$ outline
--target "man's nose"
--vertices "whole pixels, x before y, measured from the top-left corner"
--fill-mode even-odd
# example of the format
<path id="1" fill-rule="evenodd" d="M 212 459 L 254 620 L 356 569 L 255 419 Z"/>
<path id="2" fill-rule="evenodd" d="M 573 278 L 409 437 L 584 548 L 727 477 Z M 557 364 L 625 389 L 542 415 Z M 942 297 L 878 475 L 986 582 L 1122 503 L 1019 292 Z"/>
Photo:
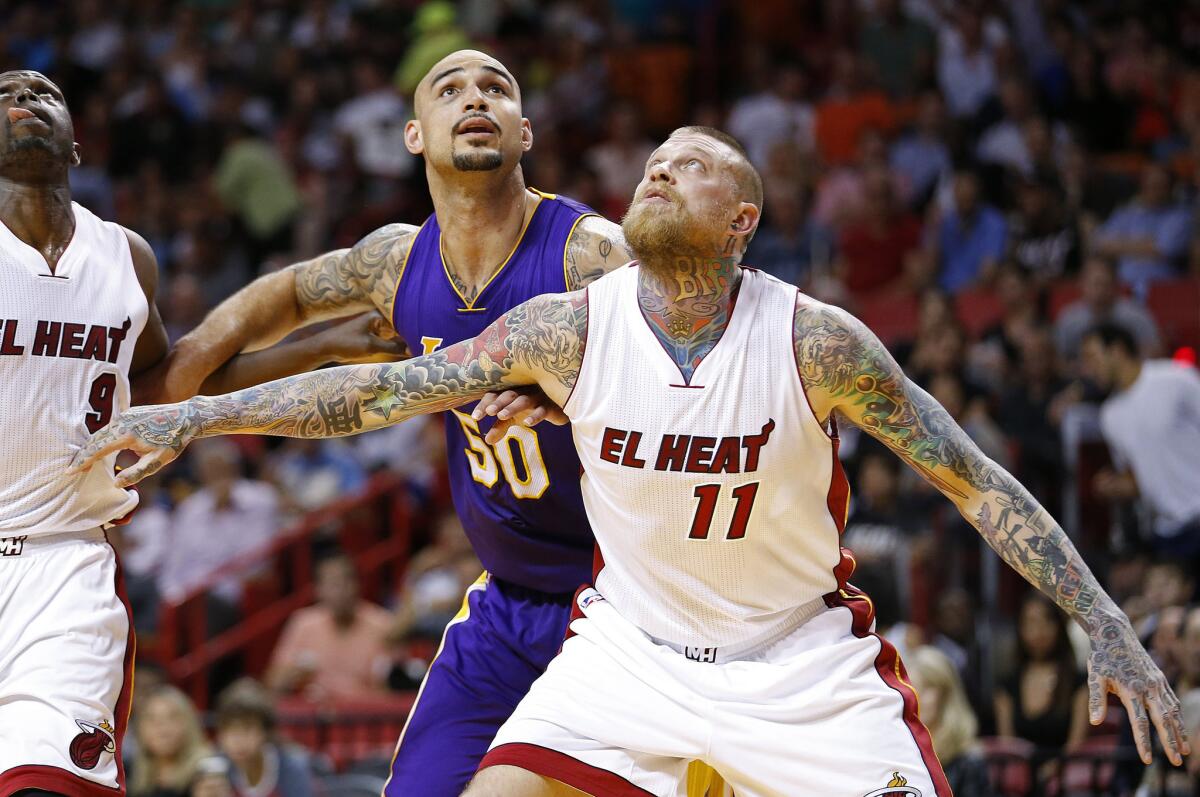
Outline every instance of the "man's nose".
<path id="1" fill-rule="evenodd" d="M 487 97 L 478 87 L 472 87 L 464 92 L 464 110 L 486 112 L 489 108 Z"/>
<path id="2" fill-rule="evenodd" d="M 662 161 L 651 167 L 649 177 L 652 182 L 665 182 L 672 185 L 675 182 L 673 174 L 667 161 Z"/>

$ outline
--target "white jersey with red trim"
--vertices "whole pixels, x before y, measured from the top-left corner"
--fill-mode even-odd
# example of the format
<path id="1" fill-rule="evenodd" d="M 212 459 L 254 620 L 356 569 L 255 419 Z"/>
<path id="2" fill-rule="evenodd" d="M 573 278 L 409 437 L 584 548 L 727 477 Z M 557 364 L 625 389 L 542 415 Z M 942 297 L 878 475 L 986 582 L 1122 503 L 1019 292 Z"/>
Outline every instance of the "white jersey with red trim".
<path id="1" fill-rule="evenodd" d="M 148 319 L 148 304 L 136 274 L 126 234 L 120 226 L 102 220 L 74 202 L 75 232 L 52 274 L 43 256 L 0 223 L 0 275 L 5 289 L 0 294 L 0 432 L 6 447 L 0 462 L 0 537 L 78 531 L 97 528 L 130 512 L 137 505 L 137 494 L 115 487 L 113 476 L 114 454 L 88 472 L 67 476 L 65 469 L 88 437 L 130 405 L 128 374 L 137 338 Z"/>
<path id="2" fill-rule="evenodd" d="M 798 374 L 792 340 L 798 289 L 754 269 L 743 268 L 741 286 L 727 329 L 687 383 L 644 319 L 637 300 L 638 266 L 619 270 L 589 286 L 587 344 L 577 384 L 566 404 L 583 467 L 582 492 L 602 560 L 595 588 L 626 618 L 659 641 L 701 649 L 755 644 L 794 626 L 811 614 L 812 604 L 839 587 L 835 570 L 841 562 L 840 531 L 844 524 L 848 489 L 836 454 L 836 440 L 815 417 Z"/>

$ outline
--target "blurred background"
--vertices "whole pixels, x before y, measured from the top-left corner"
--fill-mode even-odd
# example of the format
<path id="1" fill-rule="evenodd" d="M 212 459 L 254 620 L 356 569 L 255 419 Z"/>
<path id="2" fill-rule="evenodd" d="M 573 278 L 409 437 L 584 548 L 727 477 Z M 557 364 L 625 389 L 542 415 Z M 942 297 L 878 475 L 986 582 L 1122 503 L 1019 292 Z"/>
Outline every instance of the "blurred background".
<path id="1" fill-rule="evenodd" d="M 0 67 L 42 70 L 66 90 L 84 160 L 71 177 L 75 200 L 145 236 L 163 268 L 158 302 L 173 340 L 194 327 L 211 307 L 257 275 L 353 242 L 385 222 L 419 222 L 431 211 L 422 165 L 401 142 L 415 83 L 443 54 L 474 44 L 501 58 L 520 81 L 536 141 L 523 163 L 529 185 L 570 196 L 618 220 L 655 144 L 679 124 L 713 124 L 739 137 L 765 178 L 766 215 L 745 261 L 858 314 L 881 336 L 910 375 L 947 407 L 989 456 L 1014 472 L 1062 523 L 1176 687 L 1195 740 L 1200 736 L 1200 614 L 1195 591 L 1200 549 L 1200 450 L 1172 431 L 1200 427 L 1200 1 L 1194 0 L 754 0 L 460 0 L 65 0 L 53 3 L 0 1 Z M 143 485 L 141 510 L 118 537 L 139 627 L 139 667 L 129 753 L 131 796 L 376 794 L 407 712 L 445 626 L 480 570 L 449 504 L 439 419 L 420 419 L 358 438 L 316 442 L 241 437 L 199 441 L 166 473 Z M 901 648 L 957 795 L 1200 795 L 1197 755 L 1184 770 L 1138 764 L 1120 706 L 1096 729 L 1086 723 L 1085 637 L 998 561 L 951 505 L 876 444 L 847 430 L 841 452 L 854 489 L 846 541 L 861 562 L 854 581 L 874 595 L 881 630 Z"/>

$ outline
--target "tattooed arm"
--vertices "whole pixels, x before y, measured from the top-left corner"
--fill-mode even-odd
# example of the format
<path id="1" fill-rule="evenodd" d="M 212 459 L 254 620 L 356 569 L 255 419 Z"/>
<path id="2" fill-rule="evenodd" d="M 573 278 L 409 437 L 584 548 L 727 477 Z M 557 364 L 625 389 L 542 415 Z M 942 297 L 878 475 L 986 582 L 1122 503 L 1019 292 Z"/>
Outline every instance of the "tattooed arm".
<path id="1" fill-rule="evenodd" d="M 599 216 L 586 216 L 579 221 L 568 240 L 564 259 L 565 275 L 568 290 L 579 290 L 599 278 L 634 259 L 625 241 L 620 225 Z"/>
<path id="2" fill-rule="evenodd" d="M 144 401 L 177 401 L 202 392 L 224 392 L 335 362 L 362 361 L 362 357 L 398 355 L 400 344 L 387 344 L 384 337 L 352 334 L 367 328 L 347 327 L 342 334 L 323 335 L 267 349 L 295 330 L 312 323 L 377 310 L 390 319 L 394 292 L 417 227 L 396 223 L 374 231 L 353 248 L 333 251 L 259 278 L 216 307 L 199 326 L 179 340 L 147 390 Z M 358 340 L 366 349 L 362 352 L 347 351 Z"/>
<path id="3" fill-rule="evenodd" d="M 815 411 L 822 420 L 835 411 L 887 446 L 953 502 L 1005 562 L 1052 599 L 1089 633 L 1092 648 L 1089 663 L 1090 716 L 1094 724 L 1103 719 L 1106 692 L 1114 691 L 1127 706 L 1141 757 L 1149 764 L 1151 753 L 1149 721 L 1154 723 L 1171 760 L 1178 765 L 1188 749 L 1177 700 L 1163 676 L 1139 642 L 1124 614 L 1103 590 L 1060 526 L 1011 475 L 986 457 L 937 401 L 907 379 L 883 345 L 862 323 L 840 310 L 800 297 L 795 318 L 794 342 L 798 367 Z"/>
<path id="4" fill-rule="evenodd" d="M 228 434 L 253 433 L 293 437 L 320 438 L 350 435 L 393 424 L 413 416 L 453 408 L 501 388 L 537 384 L 557 404 L 565 402 L 578 375 L 585 340 L 587 304 L 584 292 L 537 297 L 509 311 L 475 338 L 399 363 L 346 366 L 297 375 L 218 397 L 198 396 L 182 403 L 131 408 L 90 439 L 75 457 L 72 469 L 86 469 L 112 451 L 130 449 L 144 456 L 133 466 L 122 471 L 117 483 L 128 487 L 176 457 L 193 438 Z"/>

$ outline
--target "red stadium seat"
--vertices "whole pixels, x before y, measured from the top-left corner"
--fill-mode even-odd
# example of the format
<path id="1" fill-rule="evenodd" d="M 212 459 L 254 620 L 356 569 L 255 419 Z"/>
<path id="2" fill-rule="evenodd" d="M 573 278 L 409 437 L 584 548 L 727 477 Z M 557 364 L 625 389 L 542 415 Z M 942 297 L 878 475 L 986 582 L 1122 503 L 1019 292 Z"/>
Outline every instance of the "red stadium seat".
<path id="1" fill-rule="evenodd" d="M 857 304 L 857 315 L 884 343 L 890 346 L 914 336 L 917 328 L 918 304 L 916 297 L 909 295 L 875 295 L 862 298 Z"/>
<path id="2" fill-rule="evenodd" d="M 1047 312 L 1050 320 L 1056 320 L 1064 308 L 1082 296 L 1082 291 L 1078 280 L 1061 280 L 1047 287 Z"/>
<path id="3" fill-rule="evenodd" d="M 972 289 L 959 294 L 955 300 L 956 315 L 970 338 L 976 339 L 986 330 L 1001 320 L 1003 313 L 1003 307 L 995 291 L 988 289 Z"/>
<path id="4" fill-rule="evenodd" d="M 1200 347 L 1200 278 L 1185 278 L 1154 283 L 1151 287 L 1147 302 L 1149 309 L 1159 324 L 1163 339 L 1169 351 L 1178 346 Z"/>
<path id="5" fill-rule="evenodd" d="M 985 737 L 980 740 L 996 797 L 1024 797 L 1031 794 L 1034 784 L 1034 774 L 1032 762 L 1035 746 L 1026 740 L 1006 737 Z"/>

